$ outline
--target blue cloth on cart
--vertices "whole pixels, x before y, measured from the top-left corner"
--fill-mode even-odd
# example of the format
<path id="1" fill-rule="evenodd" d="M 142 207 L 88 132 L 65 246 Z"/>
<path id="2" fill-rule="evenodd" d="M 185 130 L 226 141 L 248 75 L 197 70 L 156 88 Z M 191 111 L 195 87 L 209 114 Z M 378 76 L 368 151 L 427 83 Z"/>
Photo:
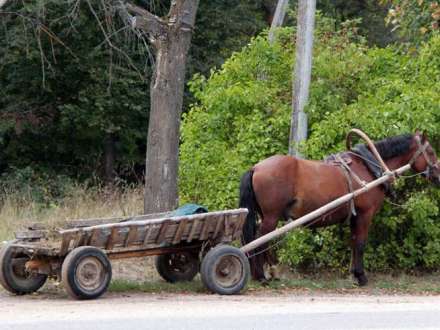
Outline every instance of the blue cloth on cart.
<path id="1" fill-rule="evenodd" d="M 206 207 L 196 204 L 192 204 L 188 203 L 190 204 L 185 204 L 175 210 L 171 213 L 171 216 L 182 216 L 208 212 L 208 210 Z"/>

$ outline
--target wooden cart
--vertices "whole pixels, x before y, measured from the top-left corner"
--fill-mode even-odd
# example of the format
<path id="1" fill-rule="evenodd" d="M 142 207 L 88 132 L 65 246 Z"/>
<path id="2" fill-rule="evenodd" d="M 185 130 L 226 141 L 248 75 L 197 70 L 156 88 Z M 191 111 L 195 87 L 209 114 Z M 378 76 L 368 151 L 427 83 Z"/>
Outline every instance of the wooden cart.
<path id="1" fill-rule="evenodd" d="M 200 261 L 209 250 L 218 245 L 240 239 L 243 225 L 247 214 L 247 209 L 237 209 L 224 211 L 174 217 L 167 213 L 139 216 L 128 218 L 95 219 L 71 221 L 64 224 L 62 230 L 50 231 L 40 224 L 33 225 L 26 231 L 16 233 L 16 240 L 10 242 L 0 250 L 0 282 L 5 289 L 15 294 L 26 294 L 38 290 L 50 276 L 61 279 L 69 295 L 78 299 L 90 299 L 99 297 L 107 290 L 112 274 L 110 259 L 137 257 L 156 255 L 156 267 L 160 275 L 169 282 L 192 280 L 200 268 Z M 218 277 L 214 274 L 202 274 L 203 281 Z M 248 269 L 243 280 L 246 285 L 248 273 Z M 215 266 L 204 272 L 215 271 Z"/>

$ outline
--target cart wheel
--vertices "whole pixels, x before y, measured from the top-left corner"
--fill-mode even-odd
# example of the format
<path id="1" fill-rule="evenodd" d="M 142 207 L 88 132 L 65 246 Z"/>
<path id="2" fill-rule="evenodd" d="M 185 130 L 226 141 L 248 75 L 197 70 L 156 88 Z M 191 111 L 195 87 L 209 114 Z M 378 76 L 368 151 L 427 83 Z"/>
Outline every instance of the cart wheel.
<path id="1" fill-rule="evenodd" d="M 44 274 L 34 274 L 28 273 L 25 269 L 26 262 L 30 260 L 30 257 L 22 253 L 17 253 L 12 245 L 14 243 L 9 243 L 0 250 L 0 283 L 5 289 L 14 294 L 20 295 L 32 293 L 36 291 L 43 286 L 48 276 Z"/>
<path id="2" fill-rule="evenodd" d="M 245 254 L 240 249 L 227 245 L 220 245 L 210 250 L 202 261 L 201 270 L 201 277 L 203 284 L 211 291 L 223 295 L 229 295 L 239 293 L 246 285 L 249 277 L 250 269 L 249 262 Z"/>
<path id="3" fill-rule="evenodd" d="M 179 253 L 166 254 L 157 256 L 155 261 L 155 265 L 158 272 L 162 278 L 166 281 L 171 283 L 188 281 L 192 281 L 199 271 L 199 260 L 197 256 L 189 252 L 177 252 Z"/>
<path id="4" fill-rule="evenodd" d="M 109 259 L 103 251 L 97 248 L 89 246 L 83 246 L 74 249 L 66 257 L 62 265 L 62 281 L 68 293 L 72 298 L 79 299 L 93 299 L 102 295 L 107 289 L 111 280 L 112 274 L 112 269 Z"/>

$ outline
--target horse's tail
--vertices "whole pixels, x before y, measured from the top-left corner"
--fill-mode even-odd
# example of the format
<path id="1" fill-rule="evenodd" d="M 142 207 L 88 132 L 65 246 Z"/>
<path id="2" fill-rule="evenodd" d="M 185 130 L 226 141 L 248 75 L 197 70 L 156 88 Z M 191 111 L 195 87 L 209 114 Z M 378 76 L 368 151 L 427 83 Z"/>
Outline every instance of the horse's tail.
<path id="1" fill-rule="evenodd" d="M 243 174 L 240 184 L 240 199 L 239 206 L 242 208 L 247 208 L 249 212 L 247 215 L 245 223 L 243 227 L 242 242 L 243 244 L 247 244 L 255 239 L 257 228 L 257 216 L 259 211 L 260 213 L 260 208 L 257 202 L 253 188 L 252 181 L 254 171 L 252 169 Z"/>

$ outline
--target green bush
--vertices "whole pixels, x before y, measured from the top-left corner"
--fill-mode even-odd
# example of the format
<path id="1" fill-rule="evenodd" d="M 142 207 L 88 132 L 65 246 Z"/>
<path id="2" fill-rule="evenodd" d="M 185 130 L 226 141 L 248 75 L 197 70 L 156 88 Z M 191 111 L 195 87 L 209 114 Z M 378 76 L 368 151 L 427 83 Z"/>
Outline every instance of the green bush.
<path id="1" fill-rule="evenodd" d="M 281 31 L 279 40 L 273 47 L 268 44 L 264 35 L 256 38 L 240 52 L 233 55 L 220 70 L 213 72 L 208 79 L 197 75 L 190 84 L 197 101 L 184 119 L 182 130 L 180 185 L 182 202 L 192 201 L 207 205 L 211 210 L 237 207 L 239 179 L 242 173 L 260 160 L 277 153 L 286 153 L 290 120 L 291 85 L 294 50 L 294 31 L 288 27 Z M 427 131 L 434 146 L 439 148 L 440 85 L 437 80 L 440 73 L 440 36 L 434 36 L 415 53 L 405 54 L 392 47 L 382 49 L 369 47 L 354 33 L 355 27 L 349 21 L 340 31 L 334 31 L 332 22 L 319 17 L 314 54 L 314 62 L 310 100 L 307 110 L 310 120 L 309 139 L 303 147 L 303 153 L 310 159 L 321 159 L 324 155 L 344 149 L 345 134 L 352 127 L 359 127 L 376 139 L 407 132 L 412 132 L 417 128 Z M 440 240 L 438 218 L 438 191 L 426 185 L 426 181 L 413 179 L 397 184 L 399 209 L 387 203 L 372 225 L 366 257 L 366 265 L 371 270 L 402 269 L 433 269 L 440 266 Z M 349 265 L 350 253 L 347 246 L 349 232 L 347 227 L 334 226 L 316 231 L 302 230 L 289 234 L 278 251 L 281 261 L 295 268 L 325 268 L 340 269 Z"/>

